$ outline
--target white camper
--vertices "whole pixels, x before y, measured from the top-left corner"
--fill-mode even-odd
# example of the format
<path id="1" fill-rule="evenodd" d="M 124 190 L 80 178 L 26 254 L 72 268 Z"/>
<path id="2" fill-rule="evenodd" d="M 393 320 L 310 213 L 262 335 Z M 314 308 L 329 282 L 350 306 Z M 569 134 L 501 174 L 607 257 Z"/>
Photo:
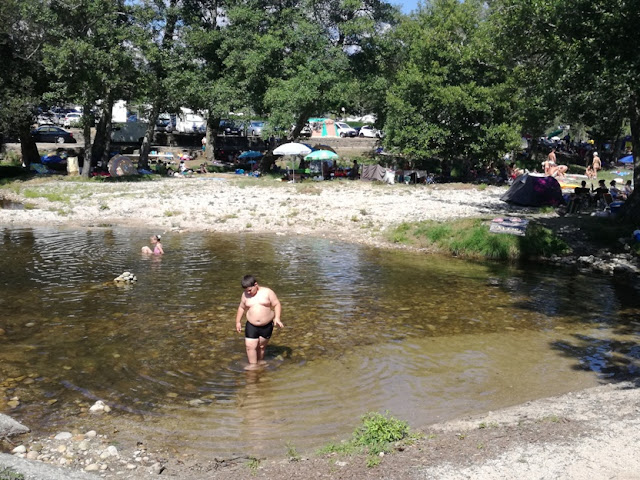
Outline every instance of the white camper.
<path id="1" fill-rule="evenodd" d="M 190 134 L 202 134 L 206 133 L 206 121 L 203 116 L 187 108 L 180 108 L 180 112 L 176 117 L 175 130 L 177 133 Z"/>

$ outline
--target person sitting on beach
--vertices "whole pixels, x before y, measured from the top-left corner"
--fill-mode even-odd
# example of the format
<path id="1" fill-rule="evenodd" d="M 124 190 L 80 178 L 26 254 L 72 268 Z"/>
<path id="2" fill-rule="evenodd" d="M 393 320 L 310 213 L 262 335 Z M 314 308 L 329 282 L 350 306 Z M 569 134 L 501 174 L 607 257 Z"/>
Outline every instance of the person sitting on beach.
<path id="1" fill-rule="evenodd" d="M 517 167 L 515 162 L 511 162 L 508 166 L 507 172 L 510 179 L 514 179 L 523 174 L 525 172 Z"/>
<path id="2" fill-rule="evenodd" d="M 142 253 L 145 254 L 161 255 L 165 253 L 164 252 L 162 245 L 160 241 L 161 239 L 161 235 L 154 235 L 150 237 L 150 243 L 154 246 L 153 250 L 147 246 L 142 247 Z"/>
<path id="3" fill-rule="evenodd" d="M 587 182 L 583 180 L 580 187 L 575 187 L 574 192 L 576 195 L 580 196 L 589 195 L 590 191 L 590 189 L 586 186 Z"/>
<path id="4" fill-rule="evenodd" d="M 184 160 L 181 160 L 179 166 L 179 171 L 181 174 L 194 173 L 193 169 L 187 168 Z"/>
<path id="5" fill-rule="evenodd" d="M 601 179 L 598 184 L 598 188 L 592 191 L 593 194 L 592 201 L 596 203 L 604 200 L 604 195 L 609 193 L 609 189 L 606 187 L 605 180 Z"/>
<path id="6" fill-rule="evenodd" d="M 627 198 L 633 193 L 633 189 L 632 180 L 627 180 L 623 189 L 623 191 Z"/>
<path id="7" fill-rule="evenodd" d="M 592 166 L 593 165 L 589 165 L 586 169 L 586 174 L 589 179 L 596 179 L 597 177 L 597 175 Z"/>
<path id="8" fill-rule="evenodd" d="M 614 200 L 618 201 L 622 201 L 626 200 L 626 195 L 624 195 L 623 191 L 616 187 L 616 180 L 611 180 L 610 185 L 609 192 Z"/>

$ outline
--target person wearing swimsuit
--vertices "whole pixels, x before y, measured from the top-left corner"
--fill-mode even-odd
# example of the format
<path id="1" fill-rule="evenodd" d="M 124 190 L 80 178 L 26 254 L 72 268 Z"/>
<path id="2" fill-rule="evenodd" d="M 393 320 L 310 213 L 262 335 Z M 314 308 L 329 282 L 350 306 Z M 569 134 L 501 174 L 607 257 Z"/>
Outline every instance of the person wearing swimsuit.
<path id="1" fill-rule="evenodd" d="M 259 285 L 254 276 L 245 274 L 241 282 L 243 292 L 236 316 L 236 331 L 241 334 L 242 328 L 241 321 L 246 312 L 247 320 L 245 326 L 245 346 L 249 364 L 248 368 L 254 368 L 258 365 L 266 363 L 264 360 L 266 348 L 273 331 L 274 324 L 280 328 L 285 327 L 280 319 L 281 313 L 281 304 L 276 294 L 269 288 Z"/>
<path id="2" fill-rule="evenodd" d="M 160 242 L 161 236 L 159 235 L 154 235 L 150 237 L 150 243 L 154 246 L 153 250 L 147 246 L 142 247 L 142 253 L 145 254 L 161 255 L 165 253 L 164 252 L 162 245 Z"/>

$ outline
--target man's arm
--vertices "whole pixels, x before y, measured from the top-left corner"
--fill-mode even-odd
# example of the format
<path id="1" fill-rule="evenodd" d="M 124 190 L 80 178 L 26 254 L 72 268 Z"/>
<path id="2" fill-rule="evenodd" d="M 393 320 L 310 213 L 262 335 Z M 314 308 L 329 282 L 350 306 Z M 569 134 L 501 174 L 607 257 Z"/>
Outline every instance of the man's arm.
<path id="1" fill-rule="evenodd" d="M 270 301 L 275 313 L 274 321 L 275 325 L 281 328 L 285 327 L 281 321 L 281 311 L 282 309 L 281 304 L 276 294 L 271 289 L 270 296 Z"/>
<path id="2" fill-rule="evenodd" d="M 241 321 L 244 315 L 246 308 L 245 304 L 244 293 L 243 295 L 237 311 L 236 320 L 236 331 L 241 334 L 242 328 Z"/>

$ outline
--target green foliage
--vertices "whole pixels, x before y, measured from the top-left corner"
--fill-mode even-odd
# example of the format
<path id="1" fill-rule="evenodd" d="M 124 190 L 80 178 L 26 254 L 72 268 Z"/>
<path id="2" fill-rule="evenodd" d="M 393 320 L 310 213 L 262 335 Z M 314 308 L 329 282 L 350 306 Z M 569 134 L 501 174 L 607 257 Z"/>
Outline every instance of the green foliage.
<path id="1" fill-rule="evenodd" d="M 291 461 L 296 462 L 300 460 L 301 458 L 295 447 L 291 442 L 287 442 L 286 446 L 287 448 L 287 455 L 290 460 Z"/>
<path id="2" fill-rule="evenodd" d="M 353 440 L 354 444 L 367 448 L 370 453 L 377 454 L 381 452 L 388 451 L 388 447 L 390 443 L 405 439 L 409 434 L 409 428 L 407 423 L 396 419 L 390 416 L 388 412 L 382 414 L 375 412 L 369 412 L 362 417 L 362 425 L 355 431 Z"/>
<path id="3" fill-rule="evenodd" d="M 414 223 L 403 223 L 390 232 L 390 241 L 415 244 L 459 256 L 471 258 L 482 258 L 494 260 L 515 260 L 564 253 L 568 251 L 568 246 L 550 230 L 534 223 L 529 224 L 526 236 L 521 237 L 505 234 L 496 234 L 489 232 L 488 221 L 481 219 L 461 219 L 448 222 L 429 221 Z"/>
<path id="4" fill-rule="evenodd" d="M 373 467 L 379 464 L 381 458 L 379 454 L 389 452 L 392 443 L 405 441 L 406 442 L 411 441 L 416 436 L 411 433 L 408 424 L 393 417 L 387 412 L 383 414 L 376 412 L 369 412 L 361 418 L 362 423 L 354 432 L 352 438 L 348 441 L 338 444 L 332 443 L 322 448 L 319 453 L 323 454 L 330 453 L 338 453 L 348 455 L 359 453 L 365 453 L 368 455 L 367 466 Z"/>
<path id="5" fill-rule="evenodd" d="M 398 34 L 406 48 L 406 56 L 387 95 L 387 115 L 385 145 L 413 158 L 440 157 L 459 163 L 458 167 L 463 174 L 476 164 L 487 164 L 517 145 L 519 138 L 518 127 L 514 117 L 515 91 L 509 80 L 509 73 L 491 47 L 491 34 L 486 27 L 484 5 L 479 1 L 436 0 L 427 4 L 417 15 L 400 26 Z"/>
<path id="6" fill-rule="evenodd" d="M 249 460 L 247 464 L 248 467 L 254 476 L 256 474 L 258 469 L 260 465 L 260 461 L 259 459 L 254 457 Z"/>
<path id="7" fill-rule="evenodd" d="M 25 476 L 20 473 L 13 470 L 7 467 L 8 468 L 0 468 L 0 480 L 24 480 Z"/>

